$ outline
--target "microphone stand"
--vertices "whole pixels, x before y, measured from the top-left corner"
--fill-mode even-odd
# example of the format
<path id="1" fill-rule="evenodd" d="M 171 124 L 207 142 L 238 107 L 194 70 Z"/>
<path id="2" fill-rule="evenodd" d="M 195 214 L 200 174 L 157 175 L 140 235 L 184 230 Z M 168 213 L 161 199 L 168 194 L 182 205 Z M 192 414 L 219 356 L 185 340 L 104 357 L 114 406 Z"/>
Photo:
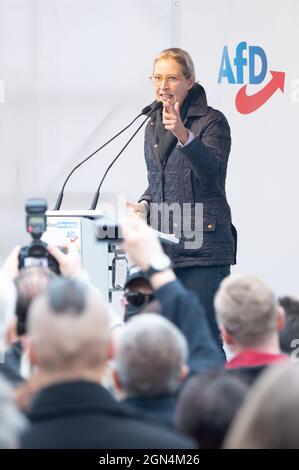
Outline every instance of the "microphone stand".
<path id="1" fill-rule="evenodd" d="M 100 193 L 100 190 L 104 180 L 107 174 L 113 165 L 129 144 L 135 136 L 144 125 L 151 115 L 163 106 L 162 102 L 160 101 L 155 104 L 155 105 L 144 121 L 142 123 L 137 129 L 121 150 L 108 167 L 104 174 L 91 203 L 90 210 L 95 210 L 97 205 Z"/>
<path id="2" fill-rule="evenodd" d="M 113 165 L 126 148 L 138 132 L 149 118 L 149 116 L 148 116 L 137 129 L 131 137 L 127 142 L 126 144 L 121 150 L 108 167 L 104 174 L 96 192 L 93 198 L 90 208 L 90 210 L 92 210 L 96 209 L 100 193 L 100 190 L 104 180 L 107 174 Z"/>
<path id="3" fill-rule="evenodd" d="M 60 209 L 64 195 L 64 190 L 68 181 L 74 172 L 82 165 L 111 142 L 126 130 L 141 116 L 145 114 L 151 110 L 151 106 L 146 106 L 137 117 L 135 117 L 131 123 L 125 127 L 101 146 L 74 167 L 67 177 L 63 184 L 62 188 L 58 196 L 53 210 L 60 210 Z"/>

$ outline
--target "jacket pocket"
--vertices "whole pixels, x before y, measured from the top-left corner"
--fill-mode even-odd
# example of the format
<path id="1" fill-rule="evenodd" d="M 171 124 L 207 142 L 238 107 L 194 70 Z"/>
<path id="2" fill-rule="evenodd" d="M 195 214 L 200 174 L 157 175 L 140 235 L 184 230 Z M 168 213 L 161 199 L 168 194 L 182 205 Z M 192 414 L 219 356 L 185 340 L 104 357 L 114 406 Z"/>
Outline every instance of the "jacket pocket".
<path id="1" fill-rule="evenodd" d="M 179 250 L 181 254 L 188 255 L 193 255 L 202 251 L 204 252 L 206 247 L 208 250 L 214 245 L 215 241 L 216 235 L 217 220 L 215 216 L 207 214 L 203 216 L 196 217 L 196 210 L 188 221 L 184 220 L 182 226 L 181 238 L 180 242 L 180 246 Z"/>

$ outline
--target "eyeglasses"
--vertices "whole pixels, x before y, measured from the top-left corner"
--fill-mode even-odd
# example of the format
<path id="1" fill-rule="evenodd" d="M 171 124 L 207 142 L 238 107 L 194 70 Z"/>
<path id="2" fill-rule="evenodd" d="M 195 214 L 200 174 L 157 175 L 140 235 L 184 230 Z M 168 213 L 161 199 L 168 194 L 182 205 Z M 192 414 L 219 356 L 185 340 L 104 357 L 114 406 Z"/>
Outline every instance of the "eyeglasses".
<path id="1" fill-rule="evenodd" d="M 152 294 L 145 294 L 141 292 L 135 291 L 131 291 L 124 293 L 124 297 L 130 305 L 138 306 L 138 307 L 144 304 L 149 302 L 154 299 L 154 295 Z"/>
<path id="2" fill-rule="evenodd" d="M 185 76 L 186 75 L 168 75 L 164 76 L 157 74 L 155 74 L 149 77 L 153 85 L 158 86 L 163 82 L 161 81 L 165 80 L 168 84 L 173 85 L 175 85 L 180 82 L 181 78 Z"/>

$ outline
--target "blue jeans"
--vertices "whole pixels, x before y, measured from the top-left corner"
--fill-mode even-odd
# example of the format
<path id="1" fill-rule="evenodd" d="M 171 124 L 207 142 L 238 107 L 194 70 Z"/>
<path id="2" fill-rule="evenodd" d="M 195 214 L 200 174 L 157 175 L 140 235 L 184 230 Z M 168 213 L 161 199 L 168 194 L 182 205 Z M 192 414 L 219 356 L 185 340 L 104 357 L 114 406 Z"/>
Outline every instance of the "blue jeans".
<path id="1" fill-rule="evenodd" d="M 207 318 L 212 334 L 222 353 L 225 355 L 223 349 L 223 345 L 215 315 L 214 306 L 214 296 L 222 280 L 230 274 L 230 265 L 225 265 L 221 266 L 198 266 L 183 268 L 175 268 L 174 270 L 178 278 L 186 288 L 191 289 L 198 297 L 205 309 Z"/>

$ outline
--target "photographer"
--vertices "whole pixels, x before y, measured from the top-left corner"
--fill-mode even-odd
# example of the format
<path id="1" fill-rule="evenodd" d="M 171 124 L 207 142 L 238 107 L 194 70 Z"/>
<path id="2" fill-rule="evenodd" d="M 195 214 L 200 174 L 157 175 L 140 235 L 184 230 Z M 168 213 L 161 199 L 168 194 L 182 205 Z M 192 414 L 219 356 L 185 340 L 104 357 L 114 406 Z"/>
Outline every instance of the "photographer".
<path id="1" fill-rule="evenodd" d="M 156 234 L 152 229 L 139 219 L 133 217 L 127 219 L 122 228 L 124 239 L 123 248 L 128 254 L 132 262 L 141 268 L 145 276 L 147 276 L 154 291 L 155 298 L 159 301 L 162 307 L 163 316 L 175 324 L 186 337 L 189 349 L 189 358 L 188 365 L 191 374 L 223 365 L 224 359 L 212 336 L 203 306 L 199 302 L 196 296 L 190 291 L 186 289 L 176 277 L 168 258 L 164 253 Z"/>
<path id="2" fill-rule="evenodd" d="M 15 386 L 19 385 L 31 375 L 31 370 L 27 359 L 26 350 L 27 328 L 27 314 L 32 301 L 46 289 L 50 280 L 56 277 L 56 274 L 48 268 L 40 266 L 32 266 L 25 268 L 19 269 L 19 260 L 20 246 L 16 246 L 7 257 L 5 261 L 2 269 L 14 282 L 17 292 L 17 299 L 15 311 L 10 312 L 15 315 L 8 329 L 8 347 L 5 353 L 4 363 L 0 365 L 0 372 Z M 61 274 L 66 277 L 74 277 L 87 280 L 87 275 L 82 270 L 79 256 L 75 248 L 71 246 L 67 248 L 67 253 L 63 253 L 60 249 L 54 246 L 49 246 L 48 251 L 58 262 Z"/>
<path id="3" fill-rule="evenodd" d="M 9 342 L 7 350 L 5 352 L 5 360 L 3 364 L 0 364 L 0 372 L 4 374 L 9 381 L 15 386 L 21 383 L 30 376 L 32 371 L 29 366 L 26 353 L 27 321 L 27 314 L 32 301 L 46 289 L 49 281 L 57 276 L 54 272 L 47 268 L 40 266 L 31 266 L 27 268 L 19 269 L 19 260 L 20 246 L 16 246 L 11 252 L 6 259 L 3 266 L 3 271 L 14 281 L 17 288 L 17 302 L 15 314 L 15 318 L 11 323 L 9 329 Z M 64 252 L 56 246 L 47 245 L 47 249 L 51 256 L 57 261 L 60 272 L 63 277 L 75 279 L 90 285 L 89 277 L 86 272 L 82 270 L 80 257 L 76 248 L 72 244 L 63 245 Z M 110 331 L 124 324 L 119 317 L 109 308 L 109 327 Z"/>
<path id="4" fill-rule="evenodd" d="M 72 244 L 66 244 L 62 246 L 65 252 L 63 252 L 56 246 L 47 245 L 47 249 L 48 251 L 58 263 L 61 275 L 65 277 L 81 277 L 83 281 L 83 279 L 88 280 L 87 274 L 82 270 L 80 258 L 77 250 Z M 4 263 L 2 268 L 13 280 L 20 274 L 19 261 L 19 256 L 21 247 L 19 246 L 14 247 L 10 253 L 7 257 Z"/>
<path id="5" fill-rule="evenodd" d="M 121 299 L 121 305 L 124 311 L 124 321 L 126 322 L 140 313 L 150 304 L 150 307 L 154 300 L 154 295 L 153 290 L 149 281 L 138 266 L 133 265 L 129 268 L 126 280 L 124 286 L 124 293 Z"/>

